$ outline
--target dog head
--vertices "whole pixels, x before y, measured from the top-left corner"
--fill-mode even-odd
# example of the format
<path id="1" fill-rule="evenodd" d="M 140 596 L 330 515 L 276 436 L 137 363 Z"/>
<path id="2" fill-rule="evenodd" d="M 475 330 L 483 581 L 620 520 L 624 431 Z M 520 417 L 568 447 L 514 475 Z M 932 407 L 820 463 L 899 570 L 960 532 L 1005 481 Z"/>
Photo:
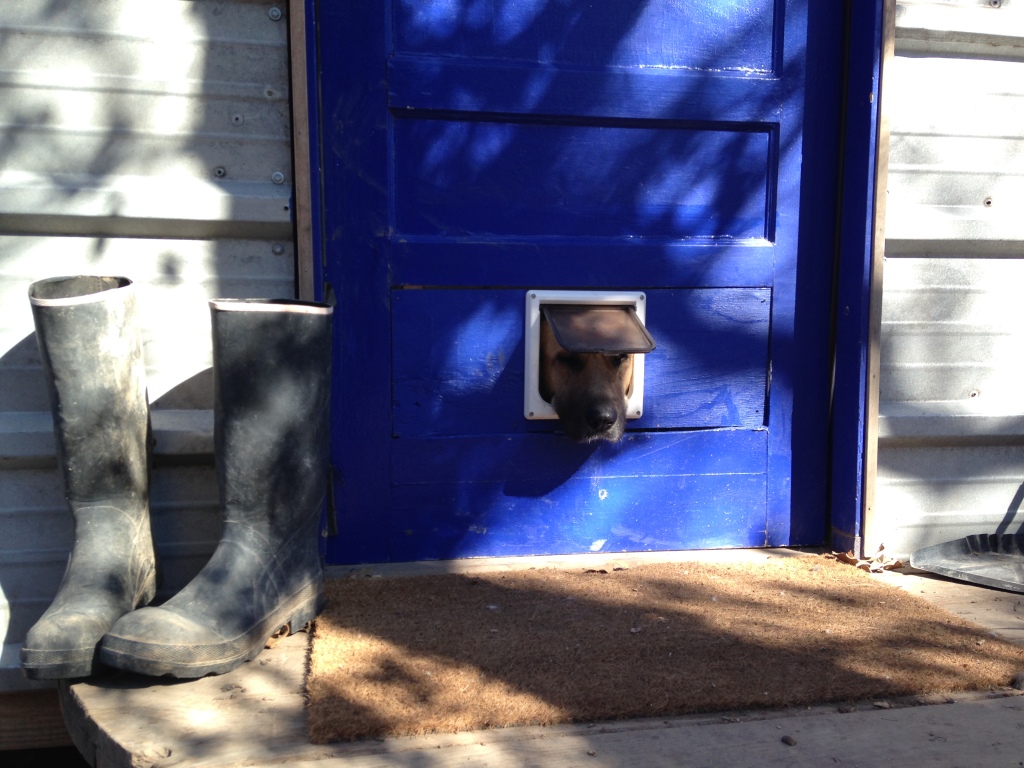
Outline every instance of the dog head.
<path id="1" fill-rule="evenodd" d="M 625 430 L 627 397 L 633 374 L 633 354 L 572 353 L 559 344 L 549 323 L 542 316 L 540 331 L 540 360 L 539 387 L 541 396 L 553 406 L 563 428 L 570 439 L 583 443 L 605 440 L 613 442 L 620 440 Z"/>

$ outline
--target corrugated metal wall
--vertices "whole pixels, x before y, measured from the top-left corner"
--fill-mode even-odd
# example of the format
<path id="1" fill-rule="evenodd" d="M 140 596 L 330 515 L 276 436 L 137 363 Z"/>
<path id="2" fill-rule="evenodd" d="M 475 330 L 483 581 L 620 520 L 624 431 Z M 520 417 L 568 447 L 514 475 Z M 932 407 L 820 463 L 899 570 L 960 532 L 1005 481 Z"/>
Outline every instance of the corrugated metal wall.
<path id="1" fill-rule="evenodd" d="M 154 523 L 162 559 L 165 593 L 179 589 L 204 562 L 220 534 L 212 460 L 212 401 L 208 298 L 219 296 L 293 296 L 295 281 L 286 3 L 159 0 L 4 0 L 0 5 L 0 636 L 4 643 L 0 669 L 0 692 L 27 686 L 18 668 L 17 651 L 25 632 L 49 604 L 62 575 L 73 531 L 55 464 L 52 428 L 27 295 L 32 280 L 59 274 L 124 274 L 138 283 L 157 451 L 151 491 Z"/>
<path id="2" fill-rule="evenodd" d="M 882 315 L 877 474 L 874 512 L 865 525 L 865 548 L 870 554 L 883 544 L 888 552 L 905 554 L 923 546 L 982 532 L 1018 532 L 1024 517 L 1024 296 L 1024 2 L 1007 0 L 918 1 L 897 3 L 896 58 L 885 70 L 884 104 L 891 126 Z"/>

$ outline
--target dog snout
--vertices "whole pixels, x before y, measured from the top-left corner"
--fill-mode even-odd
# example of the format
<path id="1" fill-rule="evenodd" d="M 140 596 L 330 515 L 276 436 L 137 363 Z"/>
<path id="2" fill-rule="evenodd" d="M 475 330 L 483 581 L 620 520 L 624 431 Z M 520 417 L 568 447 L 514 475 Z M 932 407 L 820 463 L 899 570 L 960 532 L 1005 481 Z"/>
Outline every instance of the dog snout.
<path id="1" fill-rule="evenodd" d="M 615 426 L 618 416 L 617 412 L 611 403 L 603 402 L 591 406 L 586 413 L 586 417 L 588 425 L 594 433 L 604 433 L 609 431 Z"/>
<path id="2" fill-rule="evenodd" d="M 602 391 L 582 391 L 569 389 L 558 394 L 552 402 L 567 436 L 574 441 L 584 443 L 599 441 L 617 442 L 623 436 L 625 424 L 625 399 L 614 392 Z"/>

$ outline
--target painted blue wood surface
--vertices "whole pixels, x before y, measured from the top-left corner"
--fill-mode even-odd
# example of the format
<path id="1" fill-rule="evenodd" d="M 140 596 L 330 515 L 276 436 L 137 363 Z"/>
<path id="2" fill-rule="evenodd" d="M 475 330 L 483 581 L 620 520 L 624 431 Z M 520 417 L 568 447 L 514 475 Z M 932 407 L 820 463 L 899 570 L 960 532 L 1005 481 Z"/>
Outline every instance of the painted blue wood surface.
<path id="1" fill-rule="evenodd" d="M 400 0 L 392 5 L 394 52 L 412 54 L 430 54 L 533 65 L 538 62 L 564 67 L 587 68 L 653 66 L 678 68 L 768 73 L 772 72 L 775 17 L 773 0 L 748 0 L 744 2 L 681 3 L 676 0 L 649 0 L 643 3 L 629 2 L 500 2 L 496 0 L 456 3 L 445 0 Z"/>
<path id="2" fill-rule="evenodd" d="M 317 12 L 326 281 L 337 293 L 333 451 L 341 533 L 326 546 L 329 563 L 540 552 L 637 549 L 822 543 L 824 537 L 829 379 L 828 352 L 838 135 L 842 6 L 829 0 L 744 0 L 707 4 L 636 0 L 506 3 L 455 0 L 310 2 Z M 665 341 L 649 360 L 645 414 L 620 446 L 602 446 L 585 455 L 543 422 L 528 423 L 508 406 L 521 396 L 521 350 L 523 290 L 546 287 L 640 289 L 665 302 L 650 301 L 649 324 Z M 687 468 L 694 454 L 744 465 L 743 471 Z"/>
<path id="3" fill-rule="evenodd" d="M 767 430 L 725 429 L 629 433 L 622 443 L 576 444 L 552 434 L 450 438 L 415 438 L 396 440 L 392 458 L 393 479 L 396 485 L 421 485 L 507 482 L 509 488 L 523 489 L 513 495 L 542 496 L 570 477 L 581 479 L 704 475 L 762 475 L 766 472 Z"/>
<path id="4" fill-rule="evenodd" d="M 613 478 L 600 482 L 571 478 L 546 497 L 508 496 L 503 483 L 442 487 L 424 503 L 422 487 L 401 486 L 395 489 L 391 551 L 396 561 L 448 558 L 574 553 L 761 547 L 768 545 L 764 513 L 765 475 L 722 476 L 698 475 L 681 477 Z M 469 506 L 474 513 L 461 516 L 452 511 Z"/>
<path id="5" fill-rule="evenodd" d="M 388 61 L 388 82 L 390 106 L 397 115 L 410 110 L 457 113 L 572 115 L 575 122 L 581 118 L 687 122 L 691 124 L 775 127 L 784 116 L 799 118 L 799 99 L 793 100 L 793 84 L 770 76 L 708 71 L 702 72 L 656 67 L 641 69 L 610 68 L 585 70 L 557 68 L 549 65 L 532 68 L 498 66 L 492 62 L 470 62 L 438 57 L 397 56 Z"/>
<path id="6" fill-rule="evenodd" d="M 832 461 L 827 440 L 822 442 L 821 426 L 831 422 L 832 331 L 835 319 L 831 287 L 835 271 L 840 155 L 840 123 L 845 95 L 842 87 L 843 57 L 849 36 L 853 34 L 852 46 L 864 45 L 859 32 L 847 29 L 846 13 L 860 2 L 807 2 L 798 15 L 787 9 L 787 29 L 791 21 L 798 28 L 806 23 L 807 34 L 802 38 L 803 58 L 795 54 L 787 66 L 807 68 L 803 89 L 804 112 L 801 153 L 803 158 L 797 236 L 799 244 L 795 269 L 784 277 L 793 300 L 791 325 L 773 331 L 773 370 L 789 378 L 792 391 L 790 403 L 792 434 L 779 454 L 779 466 L 770 465 L 769 476 L 781 477 L 788 461 L 788 479 L 779 482 L 781 496 L 789 498 L 790 513 L 769 516 L 769 539 L 770 543 L 828 541 L 828 485 Z"/>
<path id="7" fill-rule="evenodd" d="M 389 559 L 390 476 L 386 470 L 390 452 L 390 321 L 387 240 L 381 236 L 389 226 L 386 84 L 382 75 L 373 76 L 374 62 L 382 67 L 386 27 L 382 3 L 314 3 L 320 68 L 309 98 L 319 103 L 321 147 L 320 156 L 325 273 L 338 302 L 334 316 L 331 417 L 332 421 L 331 459 L 339 536 L 326 541 L 327 562 L 381 562 Z"/>
<path id="8" fill-rule="evenodd" d="M 394 436 L 513 434 L 556 431 L 557 421 L 530 421 L 523 419 L 524 329 L 523 290 L 397 290 L 392 297 L 393 332 Z M 770 306 L 770 290 L 757 288 L 654 290 L 647 293 L 647 325 L 659 346 L 645 358 L 645 415 L 628 423 L 631 430 L 676 429 L 740 426 L 757 429 L 765 424 Z"/>
<path id="9" fill-rule="evenodd" d="M 838 550 L 861 552 L 863 515 L 866 432 L 866 405 L 868 385 L 868 355 L 871 308 L 869 303 L 873 264 L 876 165 L 881 77 L 881 52 L 884 6 L 883 0 L 868 0 L 854 5 L 850 13 L 850 42 L 847 109 L 845 119 L 848 142 L 844 159 L 842 227 L 837 282 L 835 407 L 832 442 L 831 537 Z"/>
<path id="10" fill-rule="evenodd" d="M 399 235 L 575 237 L 600 238 L 614 237 L 762 239 L 768 237 L 766 198 L 772 191 L 769 175 L 772 137 L 768 131 L 693 129 L 670 124 L 660 126 L 480 121 L 402 118 L 393 123 L 395 175 L 400 181 L 395 190 L 395 227 Z M 559 271 L 573 273 L 572 264 L 562 264 Z"/>
<path id="11" fill-rule="evenodd" d="M 392 550 L 398 560 L 432 557 L 521 555 L 566 552 L 609 552 L 762 546 L 767 543 L 765 506 L 767 450 L 767 431 L 705 430 L 689 432 L 629 434 L 620 445 L 578 446 L 555 436 L 535 435 L 516 438 L 444 438 L 397 441 L 403 445 L 394 454 L 395 479 Z"/>
<path id="12" fill-rule="evenodd" d="M 645 235 L 614 238 L 574 238 L 568 242 L 561 238 L 523 237 L 488 238 L 443 236 L 420 237 L 397 234 L 391 245 L 392 279 L 395 285 L 430 285 L 465 286 L 522 284 L 523 275 L 535 275 L 546 288 L 604 288 L 624 281 L 616 275 L 628 275 L 627 283 L 634 286 L 715 287 L 747 286 L 768 287 L 773 283 L 774 244 L 767 240 L 726 241 L 707 239 L 652 238 Z M 560 262 L 572 264 L 572 271 L 550 268 Z"/>

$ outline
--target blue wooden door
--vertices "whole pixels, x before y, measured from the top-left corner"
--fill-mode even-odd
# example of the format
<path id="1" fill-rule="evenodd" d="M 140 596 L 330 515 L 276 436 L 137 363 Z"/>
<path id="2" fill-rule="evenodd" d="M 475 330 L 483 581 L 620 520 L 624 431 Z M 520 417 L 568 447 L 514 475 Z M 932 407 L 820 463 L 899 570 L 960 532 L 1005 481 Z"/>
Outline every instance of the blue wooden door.
<path id="1" fill-rule="evenodd" d="M 840 117 L 842 5 L 831 0 L 363 0 L 315 3 L 325 280 L 337 298 L 332 447 L 338 532 L 327 545 L 329 563 L 502 555 L 820 544 L 825 536 L 830 314 Z M 648 326 L 659 346 L 646 360 L 645 409 L 619 444 L 576 445 L 559 433 L 556 422 L 523 419 L 524 296 L 528 289 L 643 290 Z"/>

